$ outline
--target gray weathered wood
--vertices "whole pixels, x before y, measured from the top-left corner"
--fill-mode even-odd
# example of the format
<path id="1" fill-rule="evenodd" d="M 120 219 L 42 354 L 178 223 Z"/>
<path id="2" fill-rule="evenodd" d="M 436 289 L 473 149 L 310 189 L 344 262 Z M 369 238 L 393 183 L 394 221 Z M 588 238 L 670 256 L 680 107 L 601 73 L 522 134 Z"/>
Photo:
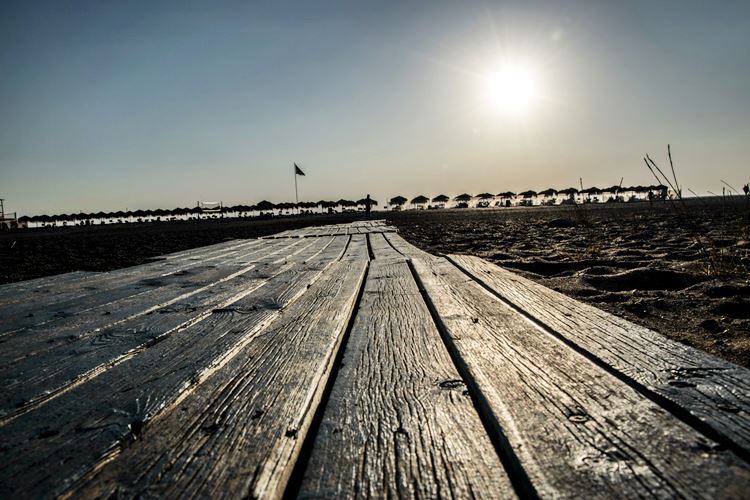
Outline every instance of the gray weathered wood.
<path id="1" fill-rule="evenodd" d="M 367 252 L 363 237 L 355 236 L 344 259 L 327 269 L 302 297 L 287 307 L 272 324 L 259 333 L 219 371 L 215 372 L 176 406 L 148 424 L 137 442 L 125 449 L 120 456 L 83 482 L 72 492 L 75 496 L 96 497 L 120 496 L 199 497 L 233 497 L 276 498 L 283 492 L 331 372 L 367 266 Z"/>
<path id="2" fill-rule="evenodd" d="M 84 281 L 90 281 L 95 282 L 97 278 L 119 273 L 127 272 L 130 268 L 124 268 L 115 271 L 105 272 L 77 271 L 16 282 L 0 286 L 0 307 L 13 303 L 27 301 L 31 294 L 43 296 L 58 292 L 57 287 L 62 283 L 74 283 L 79 282 L 85 287 Z M 163 255 L 156 258 L 152 264 L 158 264 L 167 261 L 174 261 L 187 260 L 195 257 L 200 258 L 209 254 L 247 243 L 254 240 L 233 240 L 216 244 Z"/>
<path id="3" fill-rule="evenodd" d="M 77 480 L 108 461 L 138 436 L 144 425 L 158 414 L 183 399 L 211 374 L 220 369 L 273 321 L 287 305 L 299 298 L 327 267 L 334 263 L 346 246 L 348 238 L 337 238 L 318 256 L 299 268 L 288 270 L 272 278 L 257 288 L 238 290 L 238 294 L 200 322 L 167 336 L 161 341 L 130 353 L 113 366 L 62 393 L 55 398 L 0 427 L 0 459 L 5 465 L 0 471 L 0 497 L 51 495 L 58 495 Z"/>
<path id="4" fill-rule="evenodd" d="M 48 286 L 45 293 L 34 295 L 32 301 L 28 294 L 25 299 L 0 306 L 0 337 L 12 333 L 19 328 L 41 323 L 60 316 L 76 306 L 80 312 L 87 303 L 89 308 L 117 293 L 126 296 L 131 293 L 132 288 L 152 280 L 158 284 L 159 280 L 168 276 L 188 271 L 192 268 L 216 262 L 225 262 L 236 256 L 241 255 L 248 249 L 260 242 L 253 241 L 248 243 L 236 245 L 229 249 L 223 249 L 200 257 L 160 262 L 127 268 L 79 280 L 70 281 L 63 274 L 57 282 Z"/>
<path id="5" fill-rule="evenodd" d="M 397 251 L 408 258 L 424 258 L 429 259 L 434 257 L 434 256 L 409 243 L 397 234 L 384 234 L 384 237 L 393 247 Z"/>
<path id="6" fill-rule="evenodd" d="M 70 281 L 80 281 L 100 275 L 100 272 L 88 271 L 73 271 L 69 272 L 37 278 L 0 285 L 0 306 L 8 304 L 21 302 L 27 300 L 31 294 L 38 293 L 43 293 L 42 290 L 49 291 L 52 285 L 63 276 Z"/>
<path id="7" fill-rule="evenodd" d="M 370 233 L 368 236 L 372 251 L 376 259 L 383 260 L 388 260 L 392 261 L 396 260 L 405 261 L 406 257 L 393 248 L 387 241 L 382 233 Z"/>
<path id="8" fill-rule="evenodd" d="M 125 283 L 111 284 L 94 294 L 79 296 L 51 305 L 29 303 L 20 314 L 7 307 L 0 306 L 0 315 L 4 316 L 6 331 L 0 335 L 0 344 L 4 347 L 0 356 L 0 367 L 14 349 L 14 343 L 36 341 L 44 344 L 49 339 L 38 332 L 65 332 L 71 324 L 74 330 L 83 331 L 104 326 L 135 314 L 139 311 L 149 309 L 183 296 L 188 297 L 198 289 L 220 281 L 248 265 L 248 261 L 256 261 L 263 255 L 275 253 L 286 247 L 294 247 L 278 243 L 259 247 L 250 248 L 220 260 L 207 260 L 203 265 L 197 264 L 173 273 L 161 273 L 154 278 L 144 266 L 142 279 L 138 277 L 136 268 L 132 278 Z M 25 353 L 34 348 L 24 344 L 20 350 Z M 32 315 L 24 314 L 32 310 Z"/>
<path id="9" fill-rule="evenodd" d="M 288 245 L 267 253 L 247 266 L 240 267 L 222 281 L 206 285 L 193 294 L 180 296 L 171 300 L 154 301 L 149 308 L 120 321 L 92 330 L 75 332 L 76 324 L 71 325 L 71 331 L 39 331 L 18 338 L 13 356 L 0 366 L 0 385 L 4 387 L 0 397 L 0 422 L 13 418 L 64 390 L 95 371 L 104 369 L 132 351 L 137 350 L 203 319 L 223 303 L 247 288 L 256 288 L 282 272 L 301 265 L 324 250 L 333 240 L 320 238 L 303 246 Z M 43 338 L 57 339 L 56 334 L 64 340 L 51 343 Z M 3 351 L 3 358 L 10 353 Z"/>
<path id="10" fill-rule="evenodd" d="M 469 258 L 461 266 L 432 256 L 407 243 L 379 220 L 287 231 L 279 238 L 225 244 L 168 256 L 166 260 L 110 273 L 61 275 L 57 291 L 49 279 L 0 292 L 0 317 L 27 301 L 48 312 L 63 304 L 70 316 L 26 319 L 18 330 L 0 339 L 0 497 L 223 496 L 275 497 L 299 489 L 300 496 L 372 496 L 489 497 L 537 494 L 546 497 L 743 497 L 750 482 L 746 450 L 726 428 L 742 436 L 748 409 L 747 372 L 697 352 L 679 350 L 653 332 L 634 335 L 634 326 L 502 270 L 496 279 L 494 266 Z M 359 290 L 363 293 L 340 369 L 334 367 Z M 679 404 L 652 387 L 664 382 L 678 394 Z M 736 421 L 710 416 L 715 402 Z M 299 462 L 303 442 L 313 444 L 308 461 Z M 301 483 L 287 484 L 294 468 L 303 475 Z M 363 285 L 368 249 L 375 258 Z M 325 384 L 334 384 L 330 398 L 324 396 Z M 704 408 L 703 421 L 696 418 L 695 408 Z M 314 414 L 323 418 L 320 427 L 312 424 Z M 412 271 L 427 290 L 420 293 Z"/>
<path id="11" fill-rule="evenodd" d="M 513 497 L 514 493 L 504 469 L 488 437 L 442 342 L 405 261 L 378 254 L 371 264 L 362 300 L 346 348 L 343 363 L 335 382 L 300 490 L 300 497 L 352 498 L 357 497 L 421 498 Z"/>
<path id="12" fill-rule="evenodd" d="M 101 282 L 118 277 L 132 274 L 133 268 L 137 267 L 142 270 L 147 269 L 164 269 L 169 270 L 176 265 L 187 262 L 194 262 L 236 249 L 257 244 L 257 240 L 233 240 L 226 242 L 188 250 L 158 257 L 152 262 L 138 266 L 128 267 L 107 272 L 96 272 L 76 271 L 68 273 L 18 282 L 0 286 L 0 307 L 29 301 L 30 297 L 34 297 L 34 301 L 48 300 L 52 297 L 76 290 L 80 293 L 85 292 L 91 288 L 99 288 L 103 286 Z"/>
<path id="13" fill-rule="evenodd" d="M 694 498 L 741 497 L 750 483 L 750 467 L 742 459 L 686 424 L 623 382 L 522 317 L 519 313 L 493 296 L 445 259 L 416 259 L 413 265 L 445 329 L 448 344 L 460 360 L 459 365 L 480 397 L 480 405 L 487 416 L 496 423 L 498 435 L 504 436 L 537 492 L 544 497 L 681 497 Z"/>
<path id="14" fill-rule="evenodd" d="M 475 257 L 454 255 L 449 257 L 476 279 L 559 335 L 649 390 L 677 405 L 742 449 L 750 457 L 750 371 L 719 359 L 693 348 L 670 340 L 655 332 L 563 295 Z"/>

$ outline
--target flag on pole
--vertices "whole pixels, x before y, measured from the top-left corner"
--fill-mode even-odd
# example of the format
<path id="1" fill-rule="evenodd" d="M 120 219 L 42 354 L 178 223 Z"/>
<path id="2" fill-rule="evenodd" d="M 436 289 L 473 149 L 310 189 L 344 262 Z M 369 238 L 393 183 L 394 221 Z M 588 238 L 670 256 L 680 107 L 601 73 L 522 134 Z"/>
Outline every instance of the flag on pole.
<path id="1" fill-rule="evenodd" d="M 295 173 L 296 175 L 305 176 L 305 174 L 295 163 L 294 165 L 295 169 Z"/>

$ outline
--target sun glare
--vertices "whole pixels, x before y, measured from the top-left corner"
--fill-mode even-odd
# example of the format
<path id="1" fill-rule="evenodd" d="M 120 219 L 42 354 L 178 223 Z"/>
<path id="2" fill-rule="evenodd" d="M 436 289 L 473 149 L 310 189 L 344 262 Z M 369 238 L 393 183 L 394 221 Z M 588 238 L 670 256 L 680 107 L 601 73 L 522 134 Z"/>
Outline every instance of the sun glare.
<path id="1" fill-rule="evenodd" d="M 490 103 L 500 111 L 513 114 L 524 114 L 529 111 L 537 96 L 536 83 L 531 73 L 523 67 L 506 67 L 489 76 L 487 80 L 487 92 Z"/>

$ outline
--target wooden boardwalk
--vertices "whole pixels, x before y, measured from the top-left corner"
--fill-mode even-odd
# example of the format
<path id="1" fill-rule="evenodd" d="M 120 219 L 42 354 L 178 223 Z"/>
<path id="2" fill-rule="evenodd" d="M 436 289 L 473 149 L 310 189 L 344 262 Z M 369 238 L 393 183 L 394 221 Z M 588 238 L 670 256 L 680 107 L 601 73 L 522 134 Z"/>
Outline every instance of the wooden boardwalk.
<path id="1" fill-rule="evenodd" d="M 473 256 L 434 257 L 412 246 L 379 221 L 287 231 L 261 240 L 239 240 L 165 256 L 148 264 L 105 273 L 75 273 L 0 286 L 0 498 L 45 497 L 402 497 L 512 498 L 517 497 L 629 497 L 747 498 L 750 490 L 750 372 L 567 297 Z"/>

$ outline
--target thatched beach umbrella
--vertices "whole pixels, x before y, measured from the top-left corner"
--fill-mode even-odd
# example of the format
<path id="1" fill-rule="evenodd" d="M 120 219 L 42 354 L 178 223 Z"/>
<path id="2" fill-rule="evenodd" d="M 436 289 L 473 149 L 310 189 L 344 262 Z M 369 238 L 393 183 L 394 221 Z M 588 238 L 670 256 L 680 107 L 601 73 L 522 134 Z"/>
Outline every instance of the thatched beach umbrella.
<path id="1" fill-rule="evenodd" d="M 350 207 L 356 207 L 357 203 L 356 202 L 352 200 L 351 200 L 342 199 L 338 200 L 337 205 L 343 207 L 347 208 Z"/>
<path id="2" fill-rule="evenodd" d="M 266 200 L 263 200 L 257 204 L 255 208 L 260 211 L 268 211 L 272 210 L 277 207 L 276 206 L 275 204 Z"/>
<path id="3" fill-rule="evenodd" d="M 514 192 L 506 191 L 507 192 L 498 193 L 496 196 L 503 198 L 511 198 L 515 196 L 515 194 Z"/>
<path id="4" fill-rule="evenodd" d="M 431 202 L 441 203 L 445 203 L 449 201 L 451 199 L 447 196 L 442 194 L 432 198 Z"/>
<path id="5" fill-rule="evenodd" d="M 427 197 L 423 195 L 419 195 L 411 200 L 411 205 L 422 205 L 430 201 Z"/>
<path id="6" fill-rule="evenodd" d="M 364 206 L 366 205 L 368 201 L 366 198 L 363 198 L 357 201 L 357 205 L 361 205 Z M 373 206 L 378 206 L 378 202 L 375 200 L 371 198 L 369 201 L 370 205 Z"/>
<path id="7" fill-rule="evenodd" d="M 399 195 L 399 196 L 394 197 L 389 200 L 389 205 L 395 205 L 400 207 L 401 206 L 405 204 L 408 200 L 404 197 Z"/>
<path id="8" fill-rule="evenodd" d="M 518 194 L 524 198 L 528 198 L 535 197 L 537 194 L 537 192 L 532 190 L 529 190 L 525 191 Z"/>
<path id="9" fill-rule="evenodd" d="M 465 193 L 454 197 L 454 201 L 463 202 L 467 202 L 471 200 L 472 199 L 472 195 Z"/>
<path id="10" fill-rule="evenodd" d="M 477 195 L 476 194 L 476 198 L 484 200 L 494 198 L 494 195 L 490 193 L 482 193 Z"/>

